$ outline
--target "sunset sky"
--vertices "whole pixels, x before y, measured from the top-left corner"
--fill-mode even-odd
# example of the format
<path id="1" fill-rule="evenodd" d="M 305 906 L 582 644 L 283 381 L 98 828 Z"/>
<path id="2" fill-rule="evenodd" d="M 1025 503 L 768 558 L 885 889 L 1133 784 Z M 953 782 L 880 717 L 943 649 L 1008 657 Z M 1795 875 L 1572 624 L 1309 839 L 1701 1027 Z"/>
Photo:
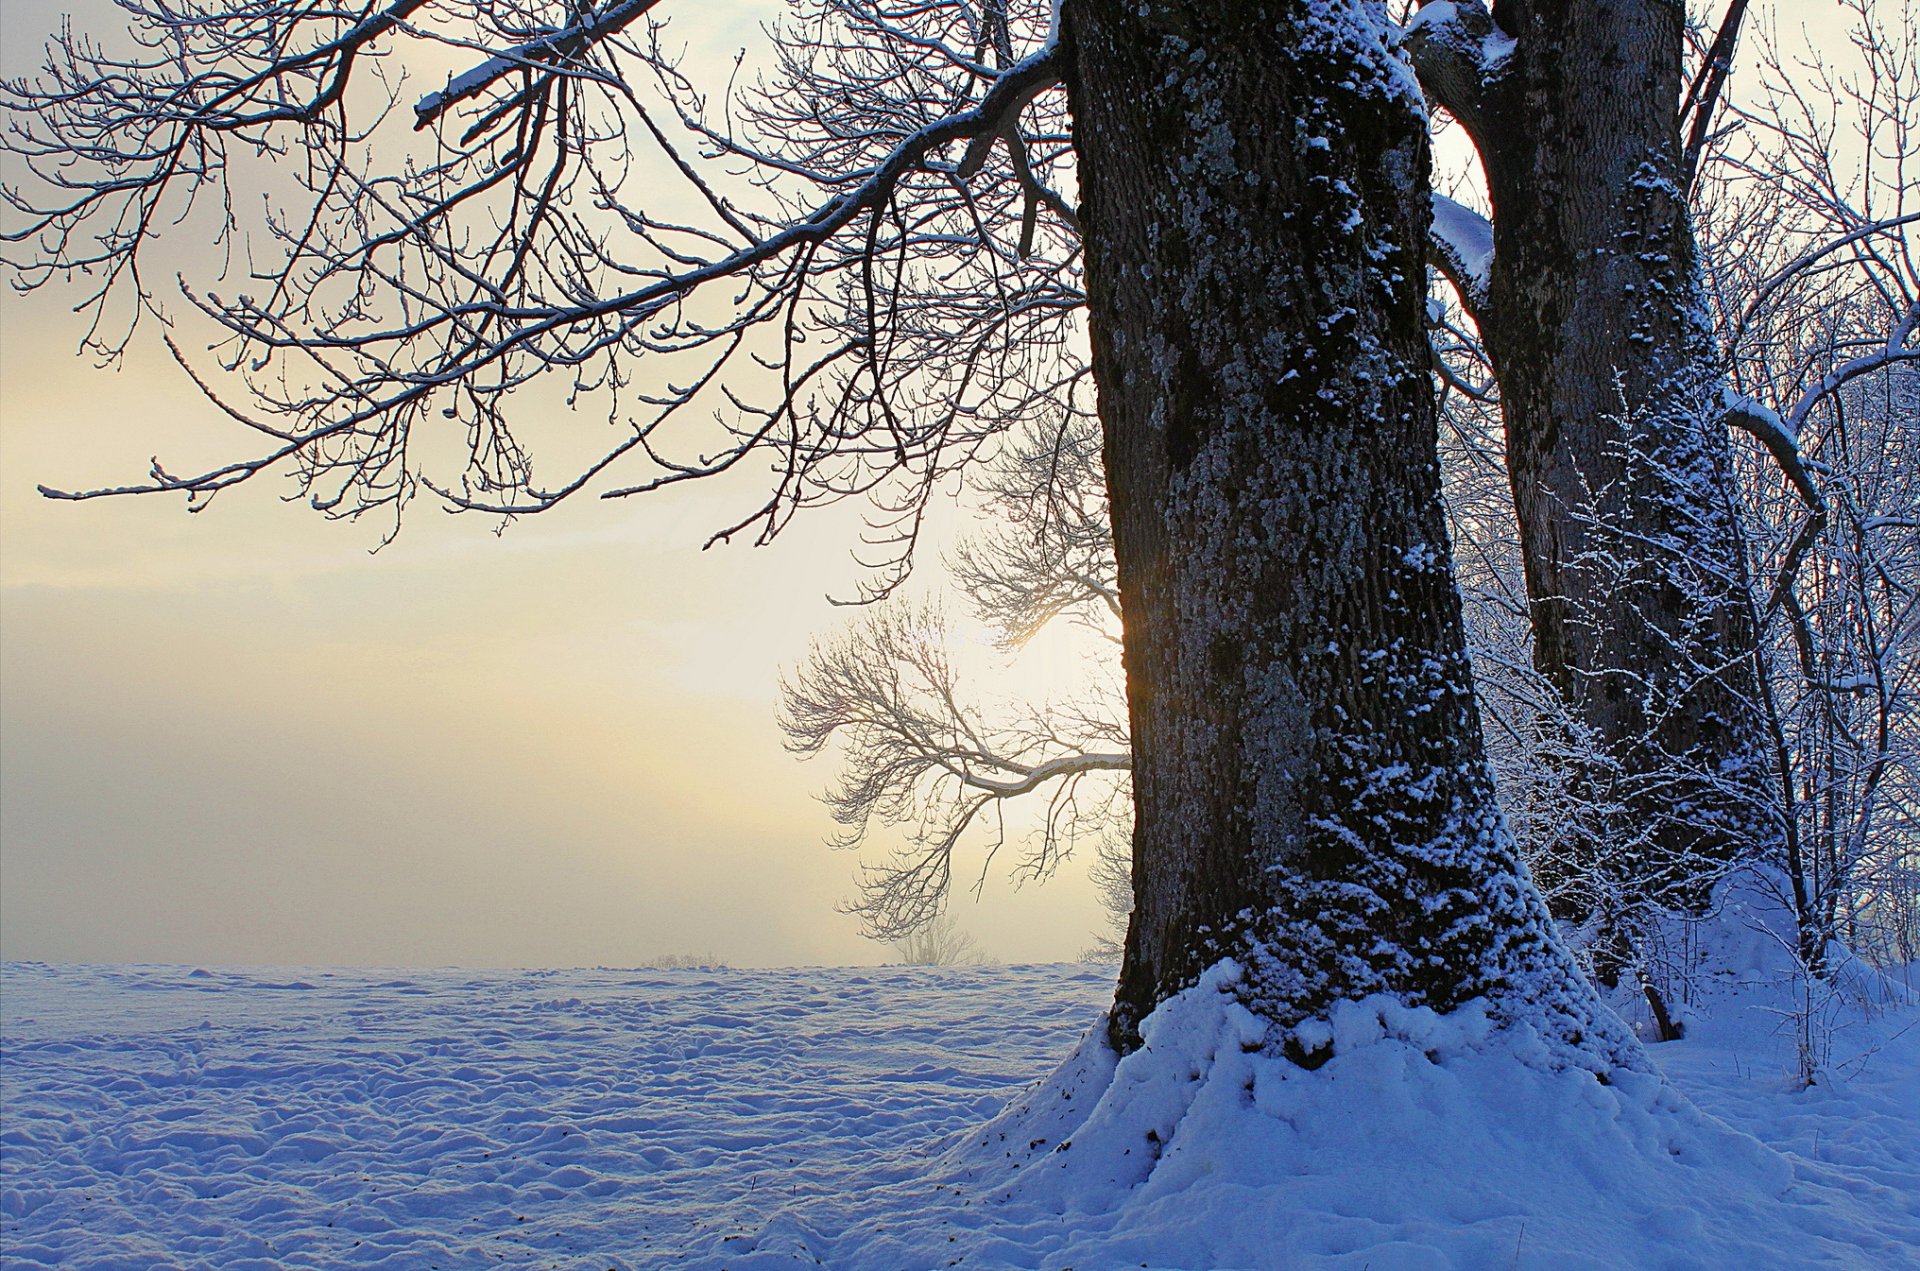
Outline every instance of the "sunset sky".
<path id="1" fill-rule="evenodd" d="M 232 455 L 245 445 L 147 338 L 121 368 L 101 372 L 74 355 L 83 326 L 55 297 L 5 295 L 0 320 L 0 951 L 8 959 L 384 965 L 626 965 L 665 953 L 708 953 L 740 966 L 887 960 L 836 907 L 854 893 L 855 858 L 822 845 L 834 825 L 814 796 L 834 775 L 829 760 L 803 764 L 784 751 L 774 720 L 777 674 L 845 619 L 824 598 L 853 592 L 855 519 L 834 510 L 806 519 L 774 547 L 698 549 L 706 535 L 751 506 L 752 482 L 614 503 L 581 500 L 494 537 L 489 523 L 417 502 L 398 541 L 375 555 L 380 526 L 331 523 L 280 500 L 284 484 L 231 491 L 198 516 L 170 498 L 56 504 L 33 493 L 36 482 L 68 487 L 137 480 L 156 451 L 171 466 Z M 1052 884 L 1015 891 L 997 869 L 980 904 L 958 898 L 959 921 L 996 958 L 1019 961 L 1073 958 L 1101 921 L 1077 863 Z M 727 61 L 773 5 L 675 5 L 682 39 Z M 29 69 L 59 8 L 9 3 L 0 53 L 7 75 Z"/>

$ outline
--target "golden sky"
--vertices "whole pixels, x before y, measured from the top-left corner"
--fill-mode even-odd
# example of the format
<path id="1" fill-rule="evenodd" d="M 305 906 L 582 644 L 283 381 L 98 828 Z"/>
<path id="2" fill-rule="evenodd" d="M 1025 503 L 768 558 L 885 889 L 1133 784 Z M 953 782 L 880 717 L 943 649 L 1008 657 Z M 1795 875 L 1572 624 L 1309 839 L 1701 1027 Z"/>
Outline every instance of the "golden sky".
<path id="1" fill-rule="evenodd" d="M 495 536 L 483 519 L 446 517 L 422 498 L 397 542 L 370 556 L 379 527 L 330 523 L 280 499 L 284 485 L 230 491 L 197 516 L 169 498 L 55 504 L 34 494 L 35 482 L 71 487 L 137 479 L 156 451 L 173 466 L 232 452 L 236 436 L 147 338 L 121 368 L 99 371 L 74 355 L 82 324 L 53 297 L 6 295 L 0 306 L 0 954 L 9 959 L 395 965 L 625 965 L 663 953 L 707 952 L 739 965 L 885 961 L 836 905 L 853 894 L 854 858 L 821 845 L 833 825 L 813 796 L 833 775 L 827 760 L 804 765 L 784 751 L 774 720 L 776 675 L 843 619 L 823 597 L 851 592 L 853 522 L 836 511 L 805 520 L 773 548 L 699 548 L 756 490 L 687 490 L 614 504 L 582 499 Z M 1074 957 L 1100 920 L 1079 868 L 1017 893 L 995 875 L 981 904 L 958 900 L 959 921 L 996 957 L 1024 961 Z M 7 2 L 0 56 L 9 75 L 31 62 L 59 6 Z M 682 37 L 730 52 L 756 35 L 738 16 L 768 4 L 690 5 Z"/>

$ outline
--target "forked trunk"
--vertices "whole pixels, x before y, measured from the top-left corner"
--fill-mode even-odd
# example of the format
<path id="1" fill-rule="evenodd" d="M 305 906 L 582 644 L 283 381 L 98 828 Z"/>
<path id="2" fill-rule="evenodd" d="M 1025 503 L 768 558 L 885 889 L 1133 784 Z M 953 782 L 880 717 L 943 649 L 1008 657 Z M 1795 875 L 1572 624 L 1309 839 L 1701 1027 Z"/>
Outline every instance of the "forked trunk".
<path id="1" fill-rule="evenodd" d="M 1561 1036 L 1579 1038 L 1587 999 L 1510 847 L 1484 761 L 1439 493 L 1434 409 L 1423 320 L 1427 145 L 1422 103 L 1366 3 L 1069 0 L 1066 54 L 1082 189 L 1091 326 L 1124 619 L 1136 815 L 1133 914 L 1111 1033 L 1122 1050 L 1137 1044 L 1142 1016 L 1226 955 L 1246 963 L 1242 992 L 1278 1029 L 1321 1012 L 1334 1000 L 1385 991 L 1442 1010 L 1480 994 L 1561 1011 Z"/>

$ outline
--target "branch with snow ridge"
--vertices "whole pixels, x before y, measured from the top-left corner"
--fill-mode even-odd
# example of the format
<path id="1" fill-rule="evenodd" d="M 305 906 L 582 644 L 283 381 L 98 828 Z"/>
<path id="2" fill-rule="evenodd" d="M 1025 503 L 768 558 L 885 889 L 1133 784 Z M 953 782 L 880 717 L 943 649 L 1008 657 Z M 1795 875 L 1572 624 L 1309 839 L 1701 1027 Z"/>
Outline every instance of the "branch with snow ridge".
<path id="1" fill-rule="evenodd" d="M 1456 288 L 1469 315 L 1478 323 L 1483 322 L 1489 301 L 1491 270 L 1494 252 L 1493 230 L 1490 222 L 1476 211 L 1435 191 L 1431 194 L 1432 216 L 1429 241 L 1433 252 L 1433 263 Z"/>
<path id="2" fill-rule="evenodd" d="M 479 65 L 449 80 L 443 89 L 427 94 L 414 106 L 416 131 L 431 126 L 453 107 L 484 92 L 501 78 L 518 71 L 537 70 L 557 74 L 599 43 L 616 34 L 657 4 L 659 0 L 617 0 L 571 27 L 553 31 L 499 53 Z"/>
<path id="3" fill-rule="evenodd" d="M 1776 411 L 1755 399 L 1737 394 L 1729 389 L 1726 395 L 1723 423 L 1754 436 L 1774 459 L 1810 510 L 1819 515 L 1825 512 L 1824 502 L 1799 452 L 1797 423 L 1791 424 Z"/>

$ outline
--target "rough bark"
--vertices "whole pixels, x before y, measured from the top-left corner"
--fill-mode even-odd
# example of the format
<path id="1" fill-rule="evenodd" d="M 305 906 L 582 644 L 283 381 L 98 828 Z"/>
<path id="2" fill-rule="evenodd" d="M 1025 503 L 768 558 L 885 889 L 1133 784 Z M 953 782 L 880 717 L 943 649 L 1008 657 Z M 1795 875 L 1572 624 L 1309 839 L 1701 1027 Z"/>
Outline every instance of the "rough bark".
<path id="1" fill-rule="evenodd" d="M 1615 920 L 1622 904 L 1700 905 L 1713 876 L 1772 841 L 1746 579 L 1729 497 L 1724 378 L 1705 318 L 1685 197 L 1679 112 L 1684 7 L 1659 0 L 1612 0 L 1608 3 L 1503 3 L 1491 12 L 1468 2 L 1423 14 L 1410 41 L 1424 87 L 1466 125 L 1483 156 L 1493 208 L 1494 254 L 1489 291 L 1476 316 L 1500 387 L 1538 664 L 1600 752 L 1584 782 L 1589 796 L 1618 809 L 1584 869 L 1600 880 L 1564 916 Z"/>
<path id="2" fill-rule="evenodd" d="M 1443 1010 L 1481 994 L 1553 1016 L 1576 1044 L 1589 1024 L 1585 994 L 1518 862 L 1499 816 L 1480 738 L 1439 492 L 1434 410 L 1423 321 L 1427 140 L 1420 102 L 1365 4 L 1076 0 L 1067 7 L 1066 64 L 1080 164 L 1094 376 L 1098 384 L 1121 596 L 1134 760 L 1136 900 L 1110 1032 L 1119 1048 L 1137 1045 L 1140 1018 L 1222 956 L 1244 961 L 1243 994 L 1281 1029 L 1340 999 L 1384 991 Z"/>

